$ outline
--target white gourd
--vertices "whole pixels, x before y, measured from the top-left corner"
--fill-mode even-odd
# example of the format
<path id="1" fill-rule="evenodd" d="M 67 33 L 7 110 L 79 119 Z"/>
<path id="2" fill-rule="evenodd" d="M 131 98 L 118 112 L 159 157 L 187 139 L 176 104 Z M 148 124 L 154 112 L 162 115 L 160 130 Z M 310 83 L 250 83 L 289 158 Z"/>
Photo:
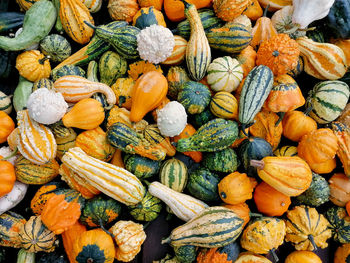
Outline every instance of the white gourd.
<path id="1" fill-rule="evenodd" d="M 14 184 L 13 189 L 7 194 L 0 198 L 0 215 L 13 208 L 14 207 L 23 200 L 28 188 L 28 185 L 17 181 Z"/>
<path id="2" fill-rule="evenodd" d="M 171 137 L 179 135 L 183 130 L 185 127 L 187 123 L 187 116 L 186 111 L 183 105 L 180 103 L 176 101 L 172 101 L 168 103 L 162 108 L 163 109 L 157 110 L 157 125 L 162 135 L 167 137 Z"/>
<path id="3" fill-rule="evenodd" d="M 9 148 L 11 147 L 8 147 L 4 146 L 0 148 L 0 157 L 1 155 L 4 159 L 5 158 L 13 154 L 13 151 Z M 14 156 L 13 156 L 8 159 L 5 160 L 9 162 L 13 165 L 15 165 L 15 161 L 17 160 L 18 156 L 16 155 Z"/>

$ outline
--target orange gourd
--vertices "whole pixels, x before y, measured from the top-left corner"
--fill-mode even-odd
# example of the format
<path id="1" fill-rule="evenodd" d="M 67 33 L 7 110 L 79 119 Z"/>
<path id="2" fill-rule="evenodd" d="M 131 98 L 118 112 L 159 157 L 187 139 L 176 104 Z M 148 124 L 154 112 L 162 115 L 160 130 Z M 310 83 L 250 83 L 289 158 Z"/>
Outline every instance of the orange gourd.
<path id="1" fill-rule="evenodd" d="M 120 20 L 130 22 L 134 19 L 133 18 L 139 9 L 140 9 L 138 4 L 136 0 L 109 0 L 107 8 L 111 18 L 118 21 Z"/>
<path id="2" fill-rule="evenodd" d="M 216 16 L 225 21 L 231 21 L 240 16 L 243 12 L 249 5 L 252 1 L 253 0 L 213 0 L 213 7 L 216 14 Z"/>
<path id="3" fill-rule="evenodd" d="M 43 78 L 49 78 L 50 76 L 51 69 L 50 62 L 49 63 L 48 57 L 45 56 L 37 50 L 30 50 L 24 52 L 17 56 L 16 61 L 16 67 L 19 72 L 20 75 L 26 79 L 32 82 L 38 81 L 39 80 Z"/>
<path id="4" fill-rule="evenodd" d="M 18 127 L 16 128 L 9 134 L 7 138 L 7 142 L 11 150 L 15 150 L 15 149 L 17 146 L 17 142 L 19 134 L 19 130 Z"/>
<path id="5" fill-rule="evenodd" d="M 343 50 L 344 53 L 346 58 L 346 63 L 347 67 L 350 67 L 350 39 L 336 39 L 331 42 Z"/>
<path id="6" fill-rule="evenodd" d="M 72 251 L 75 240 L 82 234 L 87 231 L 86 227 L 83 225 L 78 221 L 75 221 L 77 222 L 73 225 L 67 230 L 63 232 L 61 236 L 62 236 L 63 245 L 68 258 L 70 262 L 75 262 L 75 260 Z"/>
<path id="7" fill-rule="evenodd" d="M 244 228 L 246 224 L 250 221 L 250 210 L 248 205 L 244 202 L 237 204 L 224 204 L 223 206 L 230 209 L 231 210 L 237 214 L 240 218 L 244 220 L 243 225 L 242 227 Z"/>
<path id="8" fill-rule="evenodd" d="M 0 111 L 0 143 L 5 143 L 8 137 L 15 128 L 15 124 L 12 119 L 8 114 L 3 111 Z"/>
<path id="9" fill-rule="evenodd" d="M 12 190 L 16 179 L 14 166 L 9 162 L 8 161 L 4 161 L 0 159 L 0 197 L 4 196 Z"/>
<path id="10" fill-rule="evenodd" d="M 168 83 L 166 77 L 157 71 L 151 71 L 144 74 L 139 78 L 137 80 L 134 86 L 132 94 L 132 104 L 130 114 L 130 121 L 135 122 L 141 121 L 146 114 L 154 109 L 159 106 L 159 105 L 166 96 L 168 89 Z"/>
<path id="11" fill-rule="evenodd" d="M 141 75 L 150 71 L 159 71 L 157 72 L 164 73 L 159 65 L 155 65 L 149 62 L 141 60 L 142 61 L 137 61 L 129 65 L 129 68 L 128 73 L 129 77 L 136 81 Z"/>
<path id="12" fill-rule="evenodd" d="M 138 3 L 141 8 L 145 7 L 149 7 L 153 6 L 156 9 L 160 11 L 162 10 L 163 2 L 163 0 L 138 0 Z"/>
<path id="13" fill-rule="evenodd" d="M 288 255 L 285 261 L 285 263 L 322 263 L 322 260 L 314 252 L 308 251 L 294 251 Z"/>
<path id="14" fill-rule="evenodd" d="M 256 52 L 252 46 L 249 45 L 237 55 L 236 58 L 240 63 L 242 67 L 243 71 L 243 78 L 245 78 L 251 70 L 255 67 L 256 63 Z M 244 82 L 242 79 L 241 83 Z M 236 88 L 236 93 L 238 92 Z"/>
<path id="15" fill-rule="evenodd" d="M 235 262 L 236 263 L 273 263 L 265 257 L 261 255 L 255 254 L 251 252 L 243 252 L 239 254 L 239 256 Z"/>
<path id="16" fill-rule="evenodd" d="M 342 244 L 342 245 L 338 247 L 335 253 L 334 258 L 334 263 L 346 263 L 350 261 L 350 244 Z"/>
<path id="17" fill-rule="evenodd" d="M 178 140 L 190 137 L 191 136 L 196 132 L 196 130 L 191 124 L 187 123 L 183 131 L 178 135 L 172 138 L 173 143 L 174 142 L 178 142 Z M 191 151 L 187 152 L 184 152 L 183 154 L 188 156 L 192 159 L 197 163 L 201 162 L 202 158 L 202 153 L 198 151 Z"/>
<path id="18" fill-rule="evenodd" d="M 258 0 L 253 0 L 247 8 L 242 14 L 247 16 L 250 20 L 255 21 L 263 15 L 263 10 L 260 5 Z"/>
<path id="19" fill-rule="evenodd" d="M 111 161 L 110 163 L 116 166 L 123 168 L 125 168 L 124 163 L 122 156 L 122 151 L 120 149 L 116 149 L 113 156 Z"/>
<path id="20" fill-rule="evenodd" d="M 228 175 L 221 180 L 218 185 L 218 191 L 219 195 L 224 202 L 228 204 L 238 204 L 246 201 L 247 200 L 252 198 L 252 194 L 254 187 L 251 182 L 248 176 L 244 173 L 235 172 Z"/>
<path id="21" fill-rule="evenodd" d="M 286 113 L 284 117 L 282 122 L 283 130 L 283 135 L 287 138 L 293 141 L 298 142 L 302 137 L 304 135 L 317 129 L 317 124 L 315 120 L 308 116 L 304 113 L 300 111 L 291 111 Z"/>
<path id="22" fill-rule="evenodd" d="M 350 200 L 350 180 L 345 174 L 341 173 L 336 173 L 328 180 L 330 191 L 330 196 L 329 198 L 331 202 L 338 206 L 344 207 Z"/>
<path id="23" fill-rule="evenodd" d="M 82 100 L 75 104 L 71 110 L 63 116 L 62 121 L 65 127 L 73 127 L 86 130 L 95 128 L 99 126 L 103 121 L 105 117 L 104 109 L 103 109 L 102 105 L 99 101 L 90 98 L 82 99 Z"/>
<path id="24" fill-rule="evenodd" d="M 117 105 L 120 107 L 123 107 L 129 110 L 131 109 L 131 101 L 132 103 L 131 96 L 132 92 L 135 82 L 132 78 L 128 77 L 130 78 L 118 78 L 115 83 L 111 86 L 111 88 L 115 94 L 116 98 Z"/>
<path id="25" fill-rule="evenodd" d="M 184 8 L 185 10 L 184 5 L 181 1 L 182 0 L 164 0 L 164 10 L 167 17 L 170 21 L 174 22 L 178 22 L 185 19 Z M 212 0 L 189 0 L 187 2 L 195 5 L 197 9 L 198 9 L 211 6 Z"/>
<path id="26" fill-rule="evenodd" d="M 334 133 L 338 139 L 338 148 L 337 155 L 339 158 L 343 166 L 345 174 L 350 177 L 350 129 L 345 125 L 341 123 L 337 122 L 333 122 L 332 125 L 332 129 Z"/>
<path id="27" fill-rule="evenodd" d="M 276 190 L 265 182 L 261 182 L 255 189 L 254 194 L 254 200 L 257 207 L 258 211 L 268 216 L 282 216 L 288 209 L 291 203 L 290 197 Z"/>

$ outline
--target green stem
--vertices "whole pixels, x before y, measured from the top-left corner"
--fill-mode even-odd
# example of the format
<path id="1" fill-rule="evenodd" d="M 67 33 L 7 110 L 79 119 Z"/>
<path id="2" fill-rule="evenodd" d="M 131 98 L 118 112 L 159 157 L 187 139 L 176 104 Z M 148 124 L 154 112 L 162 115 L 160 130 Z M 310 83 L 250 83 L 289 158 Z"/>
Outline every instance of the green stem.
<path id="1" fill-rule="evenodd" d="M 162 240 L 161 243 L 162 244 L 170 243 L 171 241 L 170 235 L 168 238 Z"/>
<path id="2" fill-rule="evenodd" d="M 99 218 L 99 224 L 101 229 L 105 232 L 113 238 L 111 239 L 114 239 L 114 235 L 110 232 L 103 226 L 102 220 L 103 219 Z"/>
<path id="3" fill-rule="evenodd" d="M 278 262 L 279 260 L 279 259 L 275 251 L 275 249 L 271 249 L 270 251 L 273 257 L 275 262 Z"/>
<path id="4" fill-rule="evenodd" d="M 84 21 L 84 23 L 93 29 L 96 30 L 97 27 L 86 21 Z"/>
<path id="5" fill-rule="evenodd" d="M 317 246 L 314 240 L 314 239 L 313 235 L 309 234 L 311 235 L 308 235 L 308 238 L 312 245 L 313 245 L 314 249 L 313 251 L 316 251 L 317 250 Z"/>
<path id="6" fill-rule="evenodd" d="M 245 130 L 254 124 L 254 122 L 252 123 L 246 124 L 242 124 L 241 129 L 245 136 L 249 137 L 249 134 L 248 136 L 249 130 L 248 132 L 248 134 Z"/>
<path id="7" fill-rule="evenodd" d="M 304 115 L 308 116 L 309 114 L 312 110 L 313 109 L 312 105 L 310 106 L 304 111 Z"/>
<path id="8" fill-rule="evenodd" d="M 46 60 L 50 59 L 50 58 L 49 54 L 48 56 L 46 56 L 43 58 L 38 60 L 39 64 L 43 65 Z"/>
<path id="9" fill-rule="evenodd" d="M 280 117 L 279 118 L 275 124 L 275 127 L 277 127 L 283 119 L 285 115 L 286 112 L 279 112 L 276 114 Z"/>
<path id="10" fill-rule="evenodd" d="M 151 183 L 150 182 L 146 180 L 142 180 L 148 187 Z"/>
<path id="11" fill-rule="evenodd" d="M 268 9 L 270 6 L 270 4 L 268 4 L 265 8 L 264 10 L 263 17 L 266 17 Z"/>
<path id="12" fill-rule="evenodd" d="M 251 217 L 263 217 L 263 215 L 259 213 L 254 213 L 250 212 L 249 215 Z"/>
<path id="13" fill-rule="evenodd" d="M 18 153 L 18 149 L 17 146 L 16 146 L 12 153 L 8 156 L 2 158 L 1 161 L 5 161 L 11 158 L 17 154 Z"/>
<path id="14" fill-rule="evenodd" d="M 148 222 L 143 225 L 143 229 L 145 230 L 151 223 L 151 222 L 152 221 Z"/>

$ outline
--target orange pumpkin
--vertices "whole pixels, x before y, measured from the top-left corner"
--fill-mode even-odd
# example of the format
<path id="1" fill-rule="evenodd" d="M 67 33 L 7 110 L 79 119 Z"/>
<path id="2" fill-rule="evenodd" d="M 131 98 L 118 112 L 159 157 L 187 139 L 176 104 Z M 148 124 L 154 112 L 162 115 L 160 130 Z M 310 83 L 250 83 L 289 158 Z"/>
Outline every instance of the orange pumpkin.
<path id="1" fill-rule="evenodd" d="M 114 20 L 121 20 L 129 22 L 131 22 L 134 16 L 137 12 L 140 9 L 136 0 L 109 0 L 107 8 L 111 18 Z"/>
<path id="2" fill-rule="evenodd" d="M 16 67 L 19 72 L 20 75 L 30 81 L 33 82 L 37 81 L 43 78 L 49 78 L 50 76 L 51 70 L 50 61 L 49 63 L 48 57 L 45 56 L 37 50 L 30 50 L 24 52 L 17 56 L 16 61 Z"/>
<path id="3" fill-rule="evenodd" d="M 184 5 L 181 0 L 164 0 L 164 10 L 167 17 L 170 21 L 174 22 L 178 22 L 185 19 L 184 8 L 185 10 Z M 188 0 L 187 2 L 195 5 L 197 9 L 203 8 L 204 7 L 208 7 L 212 4 L 212 0 Z"/>
<path id="4" fill-rule="evenodd" d="M 253 0 L 213 0 L 213 7 L 216 14 L 216 16 L 225 21 L 231 21 L 240 16 L 243 12 L 249 5 L 252 1 Z"/>
<path id="5" fill-rule="evenodd" d="M 291 111 L 286 113 L 284 117 L 282 122 L 283 130 L 283 135 L 287 138 L 293 141 L 298 142 L 304 135 L 317 129 L 317 125 L 316 121 L 302 112 L 300 111 Z"/>
<path id="6" fill-rule="evenodd" d="M 0 160 L 0 186 L 1 184 L 0 191 L 0 197 L 4 196 L 12 190 L 16 179 L 14 166 L 9 162 Z"/>
<path id="7" fill-rule="evenodd" d="M 343 207 L 350 201 L 350 180 L 345 174 L 341 173 L 336 173 L 328 180 L 330 191 L 330 198 L 329 196 L 330 201 L 334 203 L 335 205 Z"/>
<path id="8" fill-rule="evenodd" d="M 282 216 L 288 209 L 291 203 L 290 197 L 276 190 L 265 182 L 261 182 L 255 189 L 254 194 L 254 200 L 257 207 L 258 211 L 268 216 Z"/>
<path id="9" fill-rule="evenodd" d="M 228 208 L 236 213 L 240 218 L 244 220 L 242 228 L 243 227 L 250 221 L 250 210 L 248 205 L 244 202 L 241 203 L 237 204 L 224 204 L 223 206 L 227 208 Z"/>
<path id="10" fill-rule="evenodd" d="M 74 242 L 80 235 L 87 231 L 86 227 L 83 225 L 78 221 L 75 221 L 77 222 L 73 225 L 67 230 L 62 233 L 62 239 L 64 248 L 68 258 L 70 262 L 75 262 L 74 256 L 72 252 Z"/>
<path id="11" fill-rule="evenodd" d="M 3 111 L 0 111 L 0 143 L 2 143 L 6 142 L 7 138 L 15 128 L 15 124 L 12 119 L 8 114 Z"/>
<path id="12" fill-rule="evenodd" d="M 273 263 L 265 257 L 261 255 L 255 254 L 251 252 L 243 252 L 239 254 L 239 256 L 235 262 L 236 263 Z"/>
<path id="13" fill-rule="evenodd" d="M 286 263 L 322 263 L 322 261 L 314 252 L 308 251 L 304 251 L 300 250 L 302 251 L 295 251 L 289 254 L 286 259 L 285 262 Z"/>
<path id="14" fill-rule="evenodd" d="M 278 34 L 273 36 L 268 40 L 263 41 L 260 46 L 257 53 L 256 65 L 263 65 L 267 66 L 271 69 L 275 76 L 285 74 L 296 67 L 298 63 L 300 53 L 298 43 L 294 40 L 290 38 L 287 34 Z"/>
<path id="15" fill-rule="evenodd" d="M 343 165 L 344 171 L 345 174 L 350 177 L 350 129 L 345 125 L 341 123 L 337 122 L 333 122 L 332 124 L 332 128 L 334 133 L 338 139 L 338 143 L 339 149 L 338 147 L 337 155 Z"/>
<path id="16" fill-rule="evenodd" d="M 342 245 L 338 247 L 335 253 L 334 258 L 334 263 L 346 263 L 350 261 L 350 244 L 342 244 Z"/>
<path id="17" fill-rule="evenodd" d="M 250 5 L 249 4 L 247 8 L 242 14 L 247 16 L 250 20 L 255 21 L 263 15 L 263 10 L 260 5 L 258 0 L 253 0 Z"/>
<path id="18" fill-rule="evenodd" d="M 151 71 L 144 74 L 139 78 L 137 80 L 134 86 L 132 93 L 132 104 L 130 114 L 130 121 L 135 122 L 141 121 L 146 114 L 154 109 L 159 106 L 159 105 L 166 96 L 168 89 L 168 83 L 166 77 L 157 71 Z"/>
<path id="19" fill-rule="evenodd" d="M 271 18 L 266 17 L 266 14 L 267 10 L 266 8 L 262 17 L 258 18 L 255 25 L 252 29 L 252 39 L 250 45 L 255 49 L 264 41 L 265 41 L 278 34 L 272 23 L 270 19 Z"/>
<path id="20" fill-rule="evenodd" d="M 236 58 L 240 63 L 242 67 L 243 71 L 243 78 L 245 78 L 251 70 L 255 67 L 256 63 L 255 64 L 256 58 L 256 52 L 252 46 L 249 45 L 237 55 Z M 238 92 L 236 88 L 236 93 Z M 241 84 L 243 81 L 242 79 Z"/>
<path id="21" fill-rule="evenodd" d="M 218 185 L 218 191 L 221 198 L 225 203 L 230 204 L 238 204 L 246 201 L 247 200 L 252 198 L 252 194 L 254 187 L 251 182 L 248 176 L 244 173 L 235 172 L 228 175 L 221 180 Z"/>
<path id="22" fill-rule="evenodd" d="M 138 0 L 138 3 L 141 8 L 145 7 L 149 7 L 154 6 L 154 8 L 160 11 L 162 10 L 163 2 L 163 0 Z"/>

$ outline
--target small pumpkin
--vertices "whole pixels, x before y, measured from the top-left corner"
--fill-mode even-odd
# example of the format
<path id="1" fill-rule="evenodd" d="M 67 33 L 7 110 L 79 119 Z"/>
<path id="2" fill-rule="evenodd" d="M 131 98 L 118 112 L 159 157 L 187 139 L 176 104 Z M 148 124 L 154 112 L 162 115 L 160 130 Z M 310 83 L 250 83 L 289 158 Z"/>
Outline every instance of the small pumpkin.
<path id="1" fill-rule="evenodd" d="M 131 96 L 133 87 L 135 83 L 133 79 L 129 77 L 130 78 L 118 78 L 115 83 L 111 86 L 111 88 L 115 94 L 117 101 L 117 106 L 126 108 L 126 109 L 130 110 L 131 108 Z"/>
<path id="2" fill-rule="evenodd" d="M 141 60 L 142 61 L 137 61 L 129 65 L 128 75 L 135 81 L 142 75 L 150 71 L 157 71 L 160 73 L 164 73 L 159 65 L 155 65 L 149 62 Z"/>
<path id="3" fill-rule="evenodd" d="M 2 197 L 7 194 L 13 189 L 15 181 L 16 181 L 15 169 L 13 165 L 10 162 L 6 161 L 2 161 L 0 158 L 0 182 L 1 186 L 0 193 L 0 197 Z"/>
<path id="4" fill-rule="evenodd" d="M 50 76 L 51 71 L 51 67 L 47 56 L 46 58 L 40 51 L 36 50 L 29 50 L 31 51 L 26 51 L 17 56 L 16 63 L 16 67 L 19 72 L 19 74 L 28 80 L 32 82 L 38 81 L 39 79 L 44 78 L 49 78 Z"/>
<path id="5" fill-rule="evenodd" d="M 343 207 L 347 204 L 346 203 L 350 201 L 350 181 L 348 177 L 345 174 L 341 173 L 336 173 L 328 180 L 330 191 L 330 196 L 329 198 L 332 203 L 338 206 Z"/>
<path id="6" fill-rule="evenodd" d="M 216 14 L 219 18 L 225 21 L 231 21 L 243 13 L 243 11 L 247 8 L 251 1 L 249 0 L 240 0 L 236 1 L 226 0 L 214 0 L 213 3 L 213 7 Z"/>
<path id="7" fill-rule="evenodd" d="M 26 220 L 20 215 L 16 213 L 9 211 L 8 211 L 0 215 L 0 236 L 1 234 L 0 245 L 2 246 L 9 247 L 18 248 L 22 247 L 21 241 L 19 235 L 19 233 L 21 229 L 26 222 Z"/>
<path id="8" fill-rule="evenodd" d="M 67 256 L 70 262 L 74 262 L 75 260 L 73 253 L 73 245 L 76 239 L 82 234 L 87 231 L 86 227 L 83 225 L 78 221 L 75 224 L 61 234 L 62 239 L 64 248 Z"/>
<path id="9" fill-rule="evenodd" d="M 122 21 L 131 22 L 133 18 L 139 9 L 139 6 L 136 0 L 109 0 L 107 8 L 111 18 L 117 21 L 121 20 Z"/>
<path id="10" fill-rule="evenodd" d="M 7 138 L 15 128 L 15 124 L 12 119 L 8 114 L 3 111 L 0 111 L 0 143 L 2 143 L 6 142 Z"/>
<path id="11" fill-rule="evenodd" d="M 185 19 L 185 13 L 184 15 L 185 8 L 184 3 L 179 0 L 164 0 L 164 10 L 167 17 L 170 21 L 174 22 L 178 22 Z M 192 3 L 193 3 L 197 9 L 198 9 L 211 6 L 212 0 L 192 0 L 187 2 Z"/>
<path id="12" fill-rule="evenodd" d="M 283 129 L 283 135 L 287 138 L 293 141 L 297 142 L 301 140 L 302 136 L 317 129 L 317 124 L 315 120 L 314 120 L 306 114 L 300 111 L 299 111 L 293 110 L 295 111 L 290 111 L 286 113 L 282 121 Z"/>
<path id="13" fill-rule="evenodd" d="M 141 29 L 143 29 L 150 26 L 154 24 L 159 25 L 166 27 L 166 24 L 164 20 L 164 17 L 161 11 L 157 10 L 152 6 L 150 7 L 142 7 L 133 17 L 133 21 L 132 25 L 137 27 Z"/>
<path id="14" fill-rule="evenodd" d="M 236 57 L 236 58 L 240 63 L 243 70 L 243 78 L 245 78 L 248 74 L 256 65 L 256 56 L 257 56 L 256 52 L 252 46 L 250 45 L 249 45 L 239 53 Z"/>
<path id="15" fill-rule="evenodd" d="M 189 114 L 198 114 L 202 112 L 209 104 L 210 103 L 211 93 L 207 86 L 201 83 L 193 81 L 189 81 L 185 83 L 184 83 L 182 87 L 182 89 L 178 94 L 177 101 L 181 103 Z"/>
<path id="16" fill-rule="evenodd" d="M 263 10 L 260 5 L 258 0 L 254 0 L 248 5 L 246 10 L 244 10 L 242 14 L 247 16 L 247 17 L 253 21 L 255 21 L 263 15 Z"/>
<path id="17" fill-rule="evenodd" d="M 273 263 L 265 257 L 260 255 L 249 252 L 243 252 L 239 254 L 239 256 L 235 262 L 236 263 Z"/>
<path id="18" fill-rule="evenodd" d="M 153 6 L 156 9 L 160 11 L 162 10 L 163 2 L 163 0 L 138 0 L 138 3 L 141 8 L 144 7 L 149 7 Z"/>
<path id="19" fill-rule="evenodd" d="M 56 34 L 50 34 L 41 40 L 40 45 L 40 49 L 42 53 L 46 56 L 50 56 L 50 59 L 54 62 L 61 62 L 67 58 L 71 55 L 71 46 L 67 39 L 60 35 Z"/>
<path id="20" fill-rule="evenodd" d="M 286 241 L 292 242 L 296 250 L 307 250 L 312 251 L 317 249 L 317 247 L 326 248 L 328 245 L 327 241 L 332 235 L 331 229 L 328 229 L 330 225 L 328 221 L 323 215 L 318 213 L 316 209 L 304 206 L 296 206 L 295 208 L 287 212 L 286 227 Z"/>
<path id="21" fill-rule="evenodd" d="M 289 196 L 287 196 L 271 187 L 266 182 L 262 182 L 255 188 L 254 195 L 254 201 L 257 207 L 258 211 L 268 216 L 281 216 L 288 210 L 290 203 L 291 205 L 291 200 Z"/>
<path id="22" fill-rule="evenodd" d="M 305 251 L 301 250 L 303 251 L 295 251 L 289 254 L 285 260 L 285 263 L 302 263 L 300 262 L 307 263 L 322 263 L 322 261 L 320 257 L 316 254 L 313 252 L 309 251 Z"/>
<path id="23" fill-rule="evenodd" d="M 333 206 L 328 209 L 325 214 L 330 224 L 330 228 L 332 231 L 334 240 L 341 243 L 349 243 L 350 241 L 350 218 L 347 213 L 345 208 Z"/>
<path id="24" fill-rule="evenodd" d="M 334 257 L 334 263 L 345 263 L 349 261 L 350 259 L 350 244 L 344 244 L 340 246 L 339 246 L 336 251 Z"/>
<path id="25" fill-rule="evenodd" d="M 147 222 L 155 220 L 158 216 L 159 215 L 162 208 L 162 204 L 161 200 L 147 192 L 140 203 L 128 207 L 130 215 L 136 220 L 143 221 L 147 221 Z"/>

